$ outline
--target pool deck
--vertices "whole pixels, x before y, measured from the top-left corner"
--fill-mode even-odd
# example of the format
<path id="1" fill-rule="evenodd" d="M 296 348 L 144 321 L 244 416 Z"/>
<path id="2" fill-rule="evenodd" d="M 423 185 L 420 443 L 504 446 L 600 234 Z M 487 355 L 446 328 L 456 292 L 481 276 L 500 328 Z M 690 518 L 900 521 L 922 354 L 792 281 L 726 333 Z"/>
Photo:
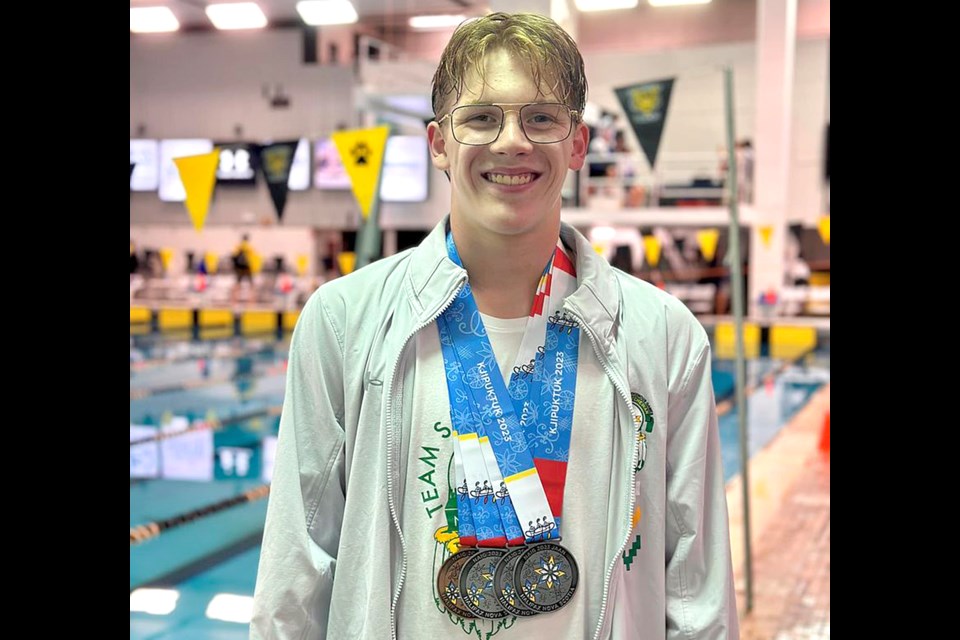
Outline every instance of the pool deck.
<path id="1" fill-rule="evenodd" d="M 817 640 L 830 638 L 830 476 L 829 437 L 824 451 L 820 446 L 830 409 L 830 387 L 828 383 L 817 391 L 774 440 L 754 456 L 749 470 L 753 589 L 753 611 L 746 613 L 742 487 L 741 475 L 728 482 L 727 499 L 730 519 L 731 545 L 740 614 L 741 640 Z"/>

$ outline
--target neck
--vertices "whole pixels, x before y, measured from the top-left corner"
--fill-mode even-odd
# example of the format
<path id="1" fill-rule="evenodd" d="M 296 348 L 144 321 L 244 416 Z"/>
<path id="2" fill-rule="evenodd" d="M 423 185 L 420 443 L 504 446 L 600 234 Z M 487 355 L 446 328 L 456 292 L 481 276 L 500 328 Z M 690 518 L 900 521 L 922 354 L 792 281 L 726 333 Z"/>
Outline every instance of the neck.
<path id="1" fill-rule="evenodd" d="M 485 314 L 500 318 L 516 318 L 528 315 L 544 268 L 553 253 L 559 233 L 559 222 L 538 232 L 511 236 L 486 234 L 458 225 L 456 219 L 451 219 L 451 226 L 459 255 L 469 275 L 471 288 L 479 310 Z"/>

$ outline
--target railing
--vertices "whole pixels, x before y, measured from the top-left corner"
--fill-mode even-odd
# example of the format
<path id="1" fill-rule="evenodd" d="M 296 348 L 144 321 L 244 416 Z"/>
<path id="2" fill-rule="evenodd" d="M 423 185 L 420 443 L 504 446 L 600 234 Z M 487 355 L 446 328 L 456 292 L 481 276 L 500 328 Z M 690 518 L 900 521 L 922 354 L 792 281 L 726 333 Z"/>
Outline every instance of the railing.
<path id="1" fill-rule="evenodd" d="M 660 154 L 656 168 L 652 170 L 644 154 L 630 152 L 612 153 L 591 153 L 587 155 L 584 168 L 580 173 L 578 199 L 574 206 L 603 209 L 636 208 L 667 206 L 720 206 L 726 201 L 727 191 L 719 154 L 708 152 L 677 152 Z"/>

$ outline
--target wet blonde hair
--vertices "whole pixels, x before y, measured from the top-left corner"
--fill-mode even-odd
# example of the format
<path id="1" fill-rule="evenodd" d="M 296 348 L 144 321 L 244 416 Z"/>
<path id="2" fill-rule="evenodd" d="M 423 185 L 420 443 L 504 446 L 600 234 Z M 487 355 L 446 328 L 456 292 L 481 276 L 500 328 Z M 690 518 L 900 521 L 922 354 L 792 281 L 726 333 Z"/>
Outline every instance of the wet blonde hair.
<path id="1" fill-rule="evenodd" d="M 444 115 L 441 110 L 458 101 L 463 93 L 467 73 L 472 67 L 483 81 L 484 76 L 483 61 L 486 54 L 501 49 L 514 54 L 520 59 L 527 62 L 533 80 L 541 90 L 548 89 L 561 101 L 582 116 L 586 100 L 587 86 L 583 60 L 575 42 L 556 22 L 544 16 L 528 13 L 512 14 L 497 12 L 482 17 L 465 21 L 454 32 L 443 53 L 433 79 L 432 104 L 436 117 Z"/>

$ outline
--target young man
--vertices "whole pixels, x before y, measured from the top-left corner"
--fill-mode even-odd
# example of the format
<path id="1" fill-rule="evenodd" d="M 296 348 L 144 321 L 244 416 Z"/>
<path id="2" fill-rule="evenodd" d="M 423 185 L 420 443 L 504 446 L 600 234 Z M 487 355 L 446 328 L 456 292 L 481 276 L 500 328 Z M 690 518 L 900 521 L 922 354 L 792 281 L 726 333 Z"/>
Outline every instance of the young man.
<path id="1" fill-rule="evenodd" d="M 292 340 L 286 392 L 251 625 L 251 638 L 489 639 L 494 638 L 728 639 L 738 637 L 725 499 L 707 338 L 700 324 L 677 299 L 610 267 L 578 232 L 560 222 L 561 190 L 567 171 L 582 168 L 589 135 L 580 118 L 587 96 L 583 64 L 575 43 L 554 22 L 538 15 L 496 13 L 460 25 L 444 52 L 432 87 L 436 119 L 427 129 L 433 164 L 451 178 L 451 212 L 419 246 L 322 286 L 305 305 Z"/>

